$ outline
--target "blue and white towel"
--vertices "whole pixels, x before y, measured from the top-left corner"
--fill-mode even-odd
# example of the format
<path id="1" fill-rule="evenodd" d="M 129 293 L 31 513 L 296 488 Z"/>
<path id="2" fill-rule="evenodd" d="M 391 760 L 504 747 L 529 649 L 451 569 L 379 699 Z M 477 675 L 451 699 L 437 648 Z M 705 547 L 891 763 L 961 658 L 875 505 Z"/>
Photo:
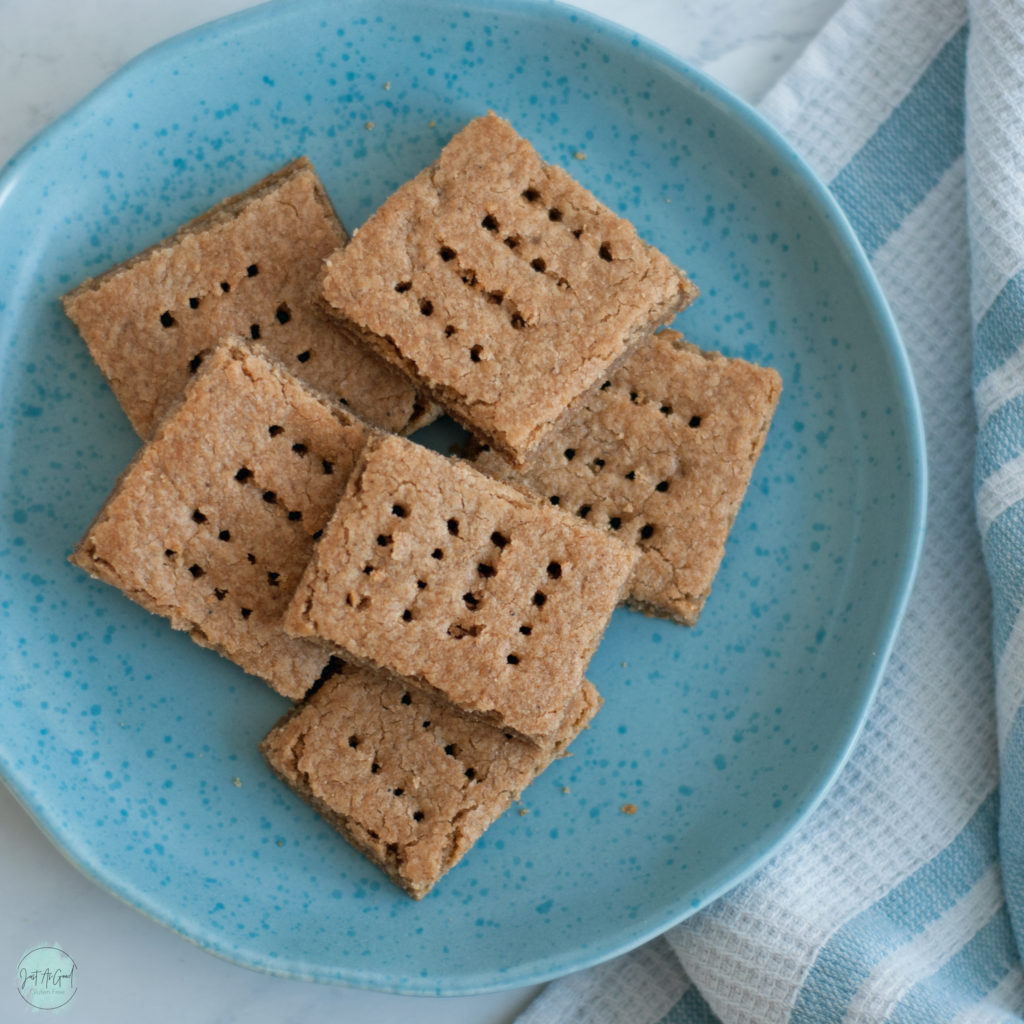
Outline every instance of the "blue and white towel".
<path id="1" fill-rule="evenodd" d="M 637 1024 L 826 1022 L 997 1022 L 1024 1018 L 1024 710 L 1024 35 L 1022 0 L 951 0 L 850 0 L 763 103 L 762 111 L 803 154 L 841 203 L 873 264 L 904 335 L 923 405 L 930 471 L 928 529 L 919 575 L 894 652 L 862 737 L 833 790 L 788 845 L 756 876 L 707 909 L 635 953 L 548 986 L 519 1023 Z"/>

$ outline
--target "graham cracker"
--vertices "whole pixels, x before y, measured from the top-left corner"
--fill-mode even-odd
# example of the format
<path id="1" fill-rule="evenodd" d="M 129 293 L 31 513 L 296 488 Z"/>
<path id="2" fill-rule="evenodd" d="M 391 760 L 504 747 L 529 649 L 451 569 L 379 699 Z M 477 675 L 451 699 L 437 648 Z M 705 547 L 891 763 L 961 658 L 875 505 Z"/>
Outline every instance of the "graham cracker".
<path id="1" fill-rule="evenodd" d="M 473 459 L 476 467 L 498 478 L 527 485 L 593 525 L 604 528 L 640 551 L 627 591 L 629 603 L 643 611 L 693 625 L 702 610 L 723 557 L 728 536 L 764 444 L 782 388 L 777 371 L 699 348 L 684 341 L 678 331 L 664 330 L 633 352 L 605 383 L 577 402 L 530 456 L 524 468 L 518 470 L 494 451 L 483 451 Z"/>
<path id="2" fill-rule="evenodd" d="M 285 370 L 249 346 L 227 342 L 208 355 L 179 402 L 132 461 L 72 555 L 71 561 L 189 634 L 197 643 L 220 652 L 289 698 L 301 698 L 332 664 L 321 645 L 285 635 L 282 616 L 370 430 L 353 416 L 309 391 Z"/>
<path id="3" fill-rule="evenodd" d="M 415 899 L 422 899 L 548 764 L 565 750 L 598 710 L 601 700 L 590 682 L 578 689 L 550 747 L 544 750 L 491 726 L 461 717 L 443 698 L 413 690 L 376 672 L 347 665 L 282 720 L 261 743 L 261 750 L 272 770 L 358 849 Z"/>
<path id="4" fill-rule="evenodd" d="M 406 372 L 464 426 L 517 463 L 572 400 L 598 382 L 630 348 L 696 298 L 697 288 L 662 254 L 644 242 L 631 224 L 611 211 L 559 167 L 545 163 L 509 123 L 491 114 L 474 120 L 452 138 L 435 163 L 398 189 L 360 228 L 349 245 L 326 259 L 322 287 L 326 307 L 344 322 L 352 334 Z"/>
<path id="5" fill-rule="evenodd" d="M 447 458 L 403 438 L 379 435 L 368 442 L 295 594 L 284 627 L 296 636 L 318 637 L 336 647 L 339 657 L 385 670 L 417 688 L 444 695 L 465 713 L 543 744 L 557 730 L 631 571 L 636 553 L 613 538 L 514 488 L 486 477 L 462 461 Z"/>
<path id="6" fill-rule="evenodd" d="M 208 349 L 228 335 L 256 340 L 297 376 L 375 425 L 399 432 L 414 430 L 436 415 L 436 408 L 401 374 L 360 345 L 354 344 L 321 310 L 315 287 L 323 259 L 348 240 L 314 168 L 302 157 L 238 195 L 230 197 L 148 250 L 84 283 L 63 298 L 65 310 L 80 331 L 136 431 L 145 439 L 180 395 Z"/>

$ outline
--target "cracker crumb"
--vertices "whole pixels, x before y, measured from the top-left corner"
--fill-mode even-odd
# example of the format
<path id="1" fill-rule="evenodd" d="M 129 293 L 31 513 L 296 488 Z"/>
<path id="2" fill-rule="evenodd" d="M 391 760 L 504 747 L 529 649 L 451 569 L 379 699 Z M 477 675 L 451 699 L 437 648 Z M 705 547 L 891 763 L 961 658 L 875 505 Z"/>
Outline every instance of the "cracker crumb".
<path id="1" fill-rule="evenodd" d="M 621 812 L 628 815 L 633 815 L 637 813 L 637 808 L 635 804 L 627 803 L 621 806 Z"/>
<path id="2" fill-rule="evenodd" d="M 577 150 L 573 153 L 573 157 L 577 160 L 581 161 L 585 161 L 587 159 L 587 155 L 582 151 Z"/>
<path id="3" fill-rule="evenodd" d="M 365 129 L 369 131 L 374 129 L 375 123 L 371 120 L 365 122 Z"/>
<path id="4" fill-rule="evenodd" d="M 525 817 L 530 813 L 529 808 L 525 807 L 520 807 L 518 811 L 518 815 Z"/>
<path id="5" fill-rule="evenodd" d="M 571 793 L 571 790 L 569 786 L 562 786 L 561 790 L 563 794 L 567 794 Z"/>
<path id="6" fill-rule="evenodd" d="M 385 91 L 389 91 L 391 87 L 391 85 L 390 81 L 386 81 L 383 86 L 383 87 Z"/>
<path id="7" fill-rule="evenodd" d="M 277 839 L 279 840 L 276 840 L 276 845 L 279 847 L 283 847 L 285 842 L 281 839 Z"/>
<path id="8" fill-rule="evenodd" d="M 242 788 L 242 782 L 240 778 L 236 776 L 232 780 L 232 784 L 237 788 Z"/>
<path id="9" fill-rule="evenodd" d="M 436 127 L 436 121 L 434 120 L 430 120 L 432 121 L 428 122 L 428 128 L 432 128 Z"/>

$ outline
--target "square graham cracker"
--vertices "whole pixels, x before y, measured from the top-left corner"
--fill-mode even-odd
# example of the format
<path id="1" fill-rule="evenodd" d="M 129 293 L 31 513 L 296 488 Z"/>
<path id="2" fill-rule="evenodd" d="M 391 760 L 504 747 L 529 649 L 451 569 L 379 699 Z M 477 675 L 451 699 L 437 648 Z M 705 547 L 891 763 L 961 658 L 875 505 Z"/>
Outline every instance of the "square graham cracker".
<path id="1" fill-rule="evenodd" d="M 544 749 L 484 723 L 468 720 L 437 696 L 410 689 L 380 673 L 347 665 L 283 718 L 259 746 L 272 770 L 359 850 L 416 899 L 422 899 L 549 763 L 561 754 L 600 708 L 600 696 L 589 681 L 577 690 L 549 748 Z"/>
<path id="2" fill-rule="evenodd" d="M 373 424 L 399 432 L 415 429 L 436 414 L 436 408 L 390 365 L 351 340 L 323 313 L 316 293 L 322 260 L 348 240 L 314 168 L 302 157 L 238 195 L 224 201 L 145 252 L 84 283 L 63 298 L 64 309 L 78 328 L 136 431 L 145 439 L 179 396 L 207 350 L 229 335 L 255 339 L 297 376 Z"/>
<path id="3" fill-rule="evenodd" d="M 294 596 L 284 627 L 296 636 L 316 637 L 336 646 L 339 658 L 383 669 L 419 689 L 444 695 L 465 713 L 544 745 L 557 730 L 631 571 L 636 551 L 515 488 L 488 478 L 464 462 L 447 458 L 400 437 L 381 436 L 370 439 Z"/>
<path id="4" fill-rule="evenodd" d="M 597 383 L 632 346 L 695 299 L 698 289 L 664 255 L 640 239 L 633 225 L 613 213 L 559 167 L 543 163 L 533 148 L 505 121 L 491 114 L 474 120 L 452 138 L 435 163 L 398 189 L 355 234 L 350 245 L 327 258 L 322 283 L 324 302 L 358 338 L 403 369 L 466 428 L 518 463 L 571 401 Z"/>
<path id="5" fill-rule="evenodd" d="M 478 468 L 498 478 L 529 486 L 591 524 L 605 528 L 640 551 L 627 591 L 630 604 L 645 612 L 694 625 L 703 607 L 724 554 L 726 541 L 760 455 L 782 388 L 777 371 L 695 348 L 674 331 L 664 330 L 635 350 L 606 383 L 577 402 L 519 471 L 494 451 L 482 451 L 473 461 Z"/>
<path id="6" fill-rule="evenodd" d="M 300 699 L 333 664 L 322 646 L 285 635 L 282 616 L 370 430 L 346 411 L 327 403 L 251 347 L 228 344 L 213 349 L 173 410 L 133 460 L 71 556 L 71 561 L 189 634 L 198 644 L 215 649 L 289 698 Z"/>

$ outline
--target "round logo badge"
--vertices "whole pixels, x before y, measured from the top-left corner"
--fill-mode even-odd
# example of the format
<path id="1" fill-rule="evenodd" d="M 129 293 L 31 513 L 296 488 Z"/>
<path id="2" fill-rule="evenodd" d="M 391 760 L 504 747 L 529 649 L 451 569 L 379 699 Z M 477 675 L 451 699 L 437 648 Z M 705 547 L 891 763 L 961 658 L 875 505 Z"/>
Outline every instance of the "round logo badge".
<path id="1" fill-rule="evenodd" d="M 18 963 L 17 974 L 19 994 L 32 1007 L 45 1010 L 56 1009 L 68 1003 L 76 991 L 76 964 L 63 950 L 55 946 L 41 946 L 27 952 Z"/>

